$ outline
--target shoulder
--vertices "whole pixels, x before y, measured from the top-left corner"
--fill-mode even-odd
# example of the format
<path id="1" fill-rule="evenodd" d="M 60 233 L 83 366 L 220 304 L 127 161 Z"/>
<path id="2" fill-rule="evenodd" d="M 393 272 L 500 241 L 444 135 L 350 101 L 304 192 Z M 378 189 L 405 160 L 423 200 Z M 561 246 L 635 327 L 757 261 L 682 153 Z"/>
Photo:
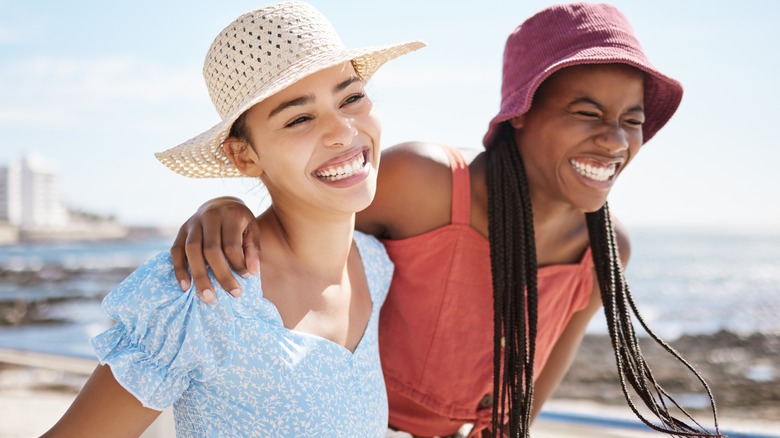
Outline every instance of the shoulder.
<path id="1" fill-rule="evenodd" d="M 131 305 L 139 308 L 152 310 L 156 308 L 161 300 L 167 300 L 174 295 L 180 295 L 181 291 L 177 286 L 177 282 L 170 253 L 166 251 L 156 255 L 141 265 L 107 295 L 103 302 L 103 309 L 108 310 L 123 305 Z"/>
<path id="2" fill-rule="evenodd" d="M 373 202 L 368 208 L 358 214 L 356 225 L 358 229 L 382 238 L 399 239 L 423 233 L 449 223 L 451 202 L 452 178 L 448 156 L 441 146 L 433 143 L 411 142 L 396 145 L 383 151 L 377 181 L 377 191 Z"/>
<path id="3" fill-rule="evenodd" d="M 613 215 L 612 220 L 613 228 L 615 232 L 619 255 L 620 255 L 622 265 L 625 270 L 629 262 L 631 254 L 631 242 L 629 233 L 626 227 Z"/>
<path id="4" fill-rule="evenodd" d="M 372 301 L 379 304 L 381 306 L 389 290 L 394 271 L 394 266 L 387 253 L 383 244 L 373 236 L 356 231 L 354 239 L 359 251 L 366 279 L 369 285 L 369 290 L 372 296 Z"/>
<path id="5" fill-rule="evenodd" d="M 357 231 L 354 233 L 354 239 L 359 251 L 362 263 L 367 274 L 372 274 L 377 271 L 383 275 L 392 275 L 393 265 L 384 246 L 376 237 Z"/>
<path id="6" fill-rule="evenodd" d="M 407 195 L 412 196 L 420 189 L 427 190 L 439 190 L 443 186 L 451 185 L 451 170 L 448 156 L 442 145 L 430 143 L 416 142 L 409 142 L 396 145 L 383 151 L 378 176 L 378 189 L 391 189 L 395 191 L 409 189 Z"/>

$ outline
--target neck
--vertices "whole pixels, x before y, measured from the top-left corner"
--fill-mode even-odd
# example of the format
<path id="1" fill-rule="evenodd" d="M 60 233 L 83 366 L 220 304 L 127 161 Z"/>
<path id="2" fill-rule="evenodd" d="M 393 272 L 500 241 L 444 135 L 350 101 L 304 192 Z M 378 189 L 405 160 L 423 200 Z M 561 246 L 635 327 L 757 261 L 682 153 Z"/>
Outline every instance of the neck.
<path id="1" fill-rule="evenodd" d="M 291 211 L 277 205 L 273 205 L 258 218 L 264 245 L 270 240 L 271 245 L 265 246 L 261 252 L 269 255 L 265 256 L 295 267 L 292 272 L 304 272 L 331 281 L 340 282 L 346 272 L 347 259 L 350 252 L 354 233 L 355 213 L 336 213 L 329 215 L 316 215 L 310 212 Z"/>

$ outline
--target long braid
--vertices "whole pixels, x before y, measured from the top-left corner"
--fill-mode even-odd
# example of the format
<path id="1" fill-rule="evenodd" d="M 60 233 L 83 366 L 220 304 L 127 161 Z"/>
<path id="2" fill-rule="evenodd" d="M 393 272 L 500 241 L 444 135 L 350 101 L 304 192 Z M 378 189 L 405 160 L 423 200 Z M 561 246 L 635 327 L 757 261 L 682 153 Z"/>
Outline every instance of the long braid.
<path id="1" fill-rule="evenodd" d="M 511 130 L 505 129 L 501 137 L 503 144 L 488 149 L 487 174 L 489 231 L 494 298 L 494 384 L 493 397 L 495 405 L 492 420 L 493 436 L 502 436 L 505 432 L 511 437 L 529 436 L 533 390 L 534 365 L 538 299 L 536 253 L 533 226 L 533 215 L 522 160 L 515 146 Z M 505 431 L 505 419 L 508 419 L 508 431 Z"/>
<path id="2" fill-rule="evenodd" d="M 630 407 L 640 420 L 653 429 L 678 436 L 720 437 L 716 409 L 710 388 L 700 374 L 671 347 L 657 336 L 647 325 L 639 313 L 624 277 L 619 257 L 608 206 L 606 203 L 600 210 L 586 215 L 593 260 L 600 287 L 609 333 L 615 354 L 617 368 L 623 392 Z M 641 352 L 632 322 L 632 313 L 651 338 L 691 371 L 703 386 L 709 398 L 715 429 L 714 434 L 706 430 L 657 383 Z M 631 386 L 647 407 L 661 422 L 660 426 L 651 422 L 640 413 L 632 400 L 627 387 L 627 383 Z M 667 408 L 667 402 L 674 404 L 695 426 L 690 425 L 684 421 L 674 417 Z"/>
<path id="3" fill-rule="evenodd" d="M 495 144 L 487 149 L 487 172 L 489 236 L 494 295 L 494 407 L 492 420 L 493 436 L 502 436 L 508 416 L 508 437 L 529 436 L 533 387 L 533 369 L 538 311 L 537 263 L 532 208 L 523 164 L 510 127 L 503 125 Z M 598 211 L 586 214 L 591 248 L 622 389 L 629 406 L 641 421 L 653 429 L 678 436 L 720 437 L 716 410 L 710 388 L 698 372 L 673 349 L 650 330 L 639 313 L 624 278 L 607 204 Z M 715 434 L 708 432 L 657 383 L 641 352 L 632 321 L 632 313 L 652 339 L 688 368 L 702 384 L 710 400 L 714 420 Z M 631 386 L 645 405 L 662 422 L 660 426 L 649 421 L 639 412 L 628 391 L 627 384 Z M 669 411 L 667 403 L 675 405 L 695 426 L 674 417 Z"/>

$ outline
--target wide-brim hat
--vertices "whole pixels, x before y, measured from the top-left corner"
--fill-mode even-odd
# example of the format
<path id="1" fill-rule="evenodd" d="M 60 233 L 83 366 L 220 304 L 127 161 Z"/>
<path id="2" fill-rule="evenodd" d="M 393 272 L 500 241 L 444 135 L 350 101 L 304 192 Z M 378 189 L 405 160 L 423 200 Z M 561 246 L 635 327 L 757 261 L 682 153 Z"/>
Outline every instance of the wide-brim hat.
<path id="1" fill-rule="evenodd" d="M 242 176 L 223 151 L 222 145 L 236 119 L 254 105 L 313 73 L 350 61 L 361 78 L 366 81 L 387 61 L 425 46 L 424 42 L 416 41 L 353 49 L 346 49 L 331 23 L 316 9 L 305 2 L 285 2 L 274 4 L 245 13 L 232 22 L 217 36 L 207 52 L 203 72 L 210 96 L 222 120 L 208 130 L 173 148 L 154 154 L 160 161 L 175 172 L 190 177 L 233 177 Z"/>
<path id="2" fill-rule="evenodd" d="M 644 90 L 644 103 L 645 121 L 642 126 L 644 143 L 648 141 L 669 121 L 682 100 L 683 90 L 679 82 L 660 72 L 650 63 L 625 16 L 613 6 L 605 4 L 575 3 L 550 7 L 540 11 L 521 24 L 509 37 L 505 47 L 502 86 L 502 97 L 500 111 L 490 122 L 488 130 L 483 139 L 483 144 L 486 148 L 495 142 L 501 124 L 530 110 L 534 94 L 542 82 L 558 70 L 575 65 L 620 63 L 634 67 L 645 73 Z"/>

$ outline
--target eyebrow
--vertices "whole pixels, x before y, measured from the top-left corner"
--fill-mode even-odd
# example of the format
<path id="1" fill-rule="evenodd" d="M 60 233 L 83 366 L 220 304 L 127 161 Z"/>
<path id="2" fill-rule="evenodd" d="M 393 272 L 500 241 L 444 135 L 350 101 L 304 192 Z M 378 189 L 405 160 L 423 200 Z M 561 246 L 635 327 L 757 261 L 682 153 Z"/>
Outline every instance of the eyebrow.
<path id="1" fill-rule="evenodd" d="M 315 99 L 313 95 L 307 95 L 283 102 L 272 110 L 271 110 L 267 119 L 270 119 L 279 113 L 290 107 L 303 105 L 311 102 Z M 351 76 L 351 77 L 339 83 L 334 87 L 333 92 L 334 94 L 342 91 L 348 87 L 353 83 L 362 80 L 356 76 Z"/>
<path id="2" fill-rule="evenodd" d="M 579 104 L 581 103 L 590 104 L 597 107 L 598 109 L 603 111 L 604 109 L 603 105 L 598 102 L 592 98 L 587 96 L 583 96 L 575 99 L 569 103 L 569 106 Z M 626 112 L 643 112 L 645 108 L 641 105 L 637 105 L 628 109 Z"/>

